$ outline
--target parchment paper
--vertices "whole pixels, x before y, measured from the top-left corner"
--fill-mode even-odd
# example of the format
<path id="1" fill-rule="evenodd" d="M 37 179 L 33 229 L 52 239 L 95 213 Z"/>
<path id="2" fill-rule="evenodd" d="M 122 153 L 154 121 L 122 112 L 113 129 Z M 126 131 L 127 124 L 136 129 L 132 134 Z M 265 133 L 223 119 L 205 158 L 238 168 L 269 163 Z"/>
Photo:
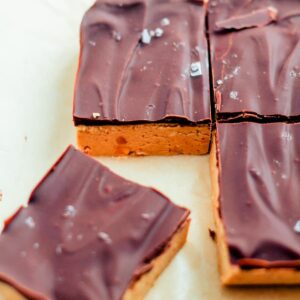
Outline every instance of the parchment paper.
<path id="1" fill-rule="evenodd" d="M 75 132 L 72 121 L 72 102 L 74 79 L 78 61 L 79 43 L 79 26 L 84 13 L 94 0 L 0 0 L 0 188 L 3 194 L 0 206 L 0 220 L 2 221 L 17 209 L 21 204 L 25 204 L 32 189 L 70 142 L 75 144 Z M 184 300 L 203 299 L 207 300 L 228 299 L 300 299 L 300 289 L 296 288 L 225 289 L 221 288 L 218 275 L 215 243 L 209 238 L 208 227 L 214 228 L 210 197 L 210 188 L 208 156 L 198 157 L 182 157 L 116 158 L 98 158 L 105 164 L 124 177 L 158 188 L 177 203 L 189 207 L 192 211 L 192 224 L 188 241 L 186 245 L 159 279 L 149 294 L 146 300 Z"/>

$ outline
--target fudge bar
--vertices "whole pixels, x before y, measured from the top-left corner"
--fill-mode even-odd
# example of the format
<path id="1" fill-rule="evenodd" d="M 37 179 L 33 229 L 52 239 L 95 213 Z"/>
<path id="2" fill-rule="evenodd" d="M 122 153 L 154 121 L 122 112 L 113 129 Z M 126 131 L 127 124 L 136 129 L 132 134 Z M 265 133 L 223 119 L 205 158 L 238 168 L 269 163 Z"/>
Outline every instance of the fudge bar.
<path id="1" fill-rule="evenodd" d="M 300 124 L 292 124 L 280 123 L 264 124 L 243 122 L 241 123 L 217 123 L 216 139 L 212 147 L 211 164 L 212 190 L 217 231 L 217 241 L 222 282 L 226 285 L 275 284 L 300 284 L 300 203 L 299 199 L 300 189 Z"/>
<path id="2" fill-rule="evenodd" d="M 211 122 L 207 41 L 205 35 L 205 5 L 200 1 L 176 0 L 116 0 L 112 1 L 98 0 L 84 16 L 81 27 L 81 53 L 75 89 L 73 118 L 77 131 L 77 139 L 79 148 L 91 155 L 159 155 L 186 154 L 207 154 L 209 146 Z"/>
<path id="3" fill-rule="evenodd" d="M 91 299 L 112 300 L 116 299 L 131 300 L 142 299 L 162 271 L 185 242 L 189 224 L 189 211 L 173 204 L 159 192 L 151 188 L 144 187 L 121 178 L 99 163 L 70 146 L 31 194 L 28 207 L 20 209 L 11 219 L 6 222 L 4 230 L 0 237 L 0 295 L 4 295 L 7 299 L 21 299 L 21 295 L 31 299 Z"/>
<path id="4" fill-rule="evenodd" d="M 219 121 L 231 121 L 252 120 L 267 122 L 272 121 L 300 120 L 300 50 L 300 2 L 296 0 L 255 0 L 251 1 L 245 0 L 215 0 L 209 2 L 209 26 L 213 82 L 217 115 Z"/>

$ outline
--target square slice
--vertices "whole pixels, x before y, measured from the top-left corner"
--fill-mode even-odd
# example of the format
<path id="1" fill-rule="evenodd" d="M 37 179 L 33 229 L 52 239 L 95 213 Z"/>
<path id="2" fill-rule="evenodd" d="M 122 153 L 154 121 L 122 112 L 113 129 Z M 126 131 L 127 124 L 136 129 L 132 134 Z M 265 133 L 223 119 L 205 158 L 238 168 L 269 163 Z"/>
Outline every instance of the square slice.
<path id="1" fill-rule="evenodd" d="M 147 0 L 129 1 L 125 0 L 109 1 L 99 0 L 88 10 L 83 19 L 81 27 L 81 52 L 75 89 L 73 118 L 77 131 L 78 146 L 87 153 L 93 155 L 162 155 L 185 154 L 208 154 L 210 137 L 211 121 L 207 40 L 205 34 L 205 5 L 200 1 L 179 0 L 175 3 L 171 0 L 161 1 Z"/>
<path id="2" fill-rule="evenodd" d="M 288 124 L 284 123 L 262 124 L 245 122 L 230 124 L 217 124 L 216 139 L 212 146 L 211 163 L 212 190 L 217 231 L 217 241 L 222 283 L 226 285 L 279 284 L 300 284 L 300 203 L 299 199 L 300 189 L 300 124 Z"/>
<path id="3" fill-rule="evenodd" d="M 245 0 L 231 0 L 225 1 L 217 0 L 210 2 L 209 14 L 211 55 L 212 64 L 213 82 L 218 120 L 223 121 L 242 120 L 246 119 L 251 120 L 279 121 L 294 120 L 300 120 L 300 50 L 300 2 L 296 0 L 255 0 L 251 1 Z"/>
<path id="4" fill-rule="evenodd" d="M 20 299 L 21 295 L 31 299 L 72 299 L 131 300 L 142 299 L 162 271 L 185 242 L 189 225 L 189 211 L 173 204 L 164 196 L 154 189 L 141 186 L 121 178 L 99 163 L 70 146 L 31 194 L 28 207 L 20 209 L 6 224 L 3 232 L 0 236 L 0 295 L 5 295 L 9 299 Z"/>

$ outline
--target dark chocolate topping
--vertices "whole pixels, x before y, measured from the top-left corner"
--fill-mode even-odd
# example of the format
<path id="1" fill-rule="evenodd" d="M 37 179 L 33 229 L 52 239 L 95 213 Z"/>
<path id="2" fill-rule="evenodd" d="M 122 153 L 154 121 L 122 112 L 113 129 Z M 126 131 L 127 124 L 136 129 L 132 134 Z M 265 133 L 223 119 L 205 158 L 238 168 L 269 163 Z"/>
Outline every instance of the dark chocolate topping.
<path id="1" fill-rule="evenodd" d="M 284 123 L 262 124 L 244 122 L 237 124 L 217 124 L 217 141 L 220 193 L 220 213 L 224 224 L 232 262 L 249 267 L 261 266 L 266 267 L 300 267 L 300 221 L 300 203 L 299 199 L 300 191 L 300 124 L 288 124 Z"/>
<path id="2" fill-rule="evenodd" d="M 19 289 L 24 295 L 32 299 L 98 299 L 105 300 L 120 299 L 130 283 L 143 273 L 149 271 L 148 262 L 162 251 L 169 240 L 187 218 L 189 213 L 186 209 L 178 207 L 157 191 L 128 181 L 116 175 L 99 163 L 71 147 L 65 153 L 32 193 L 28 208 L 21 209 L 17 215 L 7 223 L 0 239 L 0 279 Z"/>
<path id="3" fill-rule="evenodd" d="M 205 36 L 205 10 L 202 1 L 176 0 L 126 0 L 108 1 L 100 0 L 86 13 L 81 28 L 81 52 L 79 68 L 75 90 L 74 111 L 74 118 L 75 124 L 101 124 L 111 122 L 118 123 L 139 122 L 150 122 L 172 120 L 185 120 L 193 123 L 210 120 L 209 77 L 207 42 Z"/>
<path id="4" fill-rule="evenodd" d="M 210 2 L 209 15 L 211 49 L 213 80 L 218 115 L 219 119 L 234 118 L 239 118 L 245 114 L 250 114 L 259 118 L 268 117 L 278 117 L 283 119 L 300 118 L 300 30 L 300 2 L 296 0 L 256 0 L 252 1 L 240 0 L 216 0 Z M 268 17 L 268 11 L 277 12 L 277 16 L 273 15 Z"/>

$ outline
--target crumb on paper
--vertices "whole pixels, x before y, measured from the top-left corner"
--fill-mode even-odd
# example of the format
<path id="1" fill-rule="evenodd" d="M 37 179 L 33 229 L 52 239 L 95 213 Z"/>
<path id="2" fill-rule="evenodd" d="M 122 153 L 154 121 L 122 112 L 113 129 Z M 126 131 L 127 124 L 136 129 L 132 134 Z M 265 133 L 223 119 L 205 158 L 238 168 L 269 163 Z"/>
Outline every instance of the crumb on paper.
<path id="1" fill-rule="evenodd" d="M 214 230 L 210 228 L 208 228 L 209 234 L 209 235 L 213 241 L 216 241 L 216 234 L 215 230 Z"/>

